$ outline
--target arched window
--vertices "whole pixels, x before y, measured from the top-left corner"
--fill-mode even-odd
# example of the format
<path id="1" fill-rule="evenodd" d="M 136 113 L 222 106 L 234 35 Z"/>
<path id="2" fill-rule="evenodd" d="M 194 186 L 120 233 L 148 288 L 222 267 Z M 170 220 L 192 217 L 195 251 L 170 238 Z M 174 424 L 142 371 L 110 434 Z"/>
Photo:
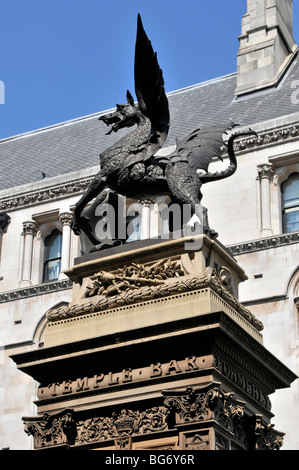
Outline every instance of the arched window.
<path id="1" fill-rule="evenodd" d="M 287 180 L 283 182 L 282 187 L 282 205 L 283 227 L 283 232 L 287 233 L 297 231 L 299 231 L 299 173 L 292 173 Z"/>
<path id="2" fill-rule="evenodd" d="M 62 234 L 58 229 L 54 229 L 45 239 L 44 246 L 44 261 L 43 282 L 45 282 L 53 280 L 58 279 L 60 273 L 61 267 L 61 261 L 62 239 Z"/>

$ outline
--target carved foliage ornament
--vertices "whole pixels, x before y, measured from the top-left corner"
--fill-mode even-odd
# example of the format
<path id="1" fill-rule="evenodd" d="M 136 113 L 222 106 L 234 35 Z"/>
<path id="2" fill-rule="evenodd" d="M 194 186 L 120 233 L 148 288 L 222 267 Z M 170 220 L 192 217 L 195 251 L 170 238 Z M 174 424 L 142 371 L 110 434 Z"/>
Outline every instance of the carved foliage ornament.
<path id="1" fill-rule="evenodd" d="M 24 207 L 44 203 L 50 200 L 54 200 L 63 198 L 77 194 L 83 192 L 88 186 L 90 179 L 85 179 L 74 182 L 67 183 L 60 186 L 52 187 L 21 195 L 4 199 L 0 203 L 0 210 L 7 210 L 11 211 Z"/>
<path id="2" fill-rule="evenodd" d="M 168 427 L 167 422 L 167 417 L 170 411 L 164 406 L 161 407 L 155 407 L 142 411 L 135 411 L 123 409 L 118 413 L 114 412 L 111 416 L 105 417 L 96 417 L 76 422 L 74 418 L 75 415 L 73 410 L 66 410 L 54 415 L 45 414 L 42 418 L 38 418 L 34 420 L 30 418 L 25 419 L 25 431 L 28 435 L 32 435 L 34 439 L 34 447 L 37 449 L 61 445 L 73 445 L 77 446 L 87 444 L 92 444 L 114 438 L 116 447 L 125 449 L 130 441 L 131 434 L 146 434 L 151 432 L 162 431 Z"/>
<path id="3" fill-rule="evenodd" d="M 149 266 L 134 264 L 114 272 L 102 271 L 93 276 L 91 285 L 87 286 L 84 296 L 92 301 L 54 308 L 47 312 L 47 320 L 52 321 L 57 321 L 82 315 L 106 310 L 136 303 L 192 291 L 208 287 L 215 292 L 260 332 L 263 328 L 263 324 L 231 294 L 229 272 L 222 267 L 218 273 L 215 268 L 211 273 L 195 276 L 186 276 L 177 261 L 168 260 L 167 263 L 163 260 Z"/>
<path id="4" fill-rule="evenodd" d="M 269 132 L 259 134 L 258 137 L 254 137 L 241 140 L 234 145 L 236 151 L 240 151 L 249 150 L 252 148 L 260 147 L 272 144 L 276 144 L 278 142 L 293 138 L 298 138 L 299 134 L 299 126 L 291 126 Z"/>
<path id="5" fill-rule="evenodd" d="M 109 416 L 92 417 L 84 420 L 77 419 L 74 410 L 68 409 L 52 415 L 45 414 L 38 418 L 24 418 L 25 423 L 25 432 L 34 437 L 34 447 L 38 449 L 65 445 L 78 446 L 90 445 L 114 439 L 114 445 L 116 449 L 129 449 L 135 435 L 140 435 L 165 431 L 186 425 L 193 424 L 210 421 L 217 422 L 226 434 L 245 449 L 264 450 L 279 450 L 283 443 L 283 434 L 274 430 L 273 425 L 265 423 L 261 415 L 254 416 L 249 425 L 248 417 L 245 413 L 246 404 L 235 399 L 232 393 L 225 393 L 217 383 L 211 383 L 197 388 L 188 387 L 182 391 L 170 390 L 162 392 L 164 396 L 164 405 L 150 408 L 143 411 L 137 410 L 122 409 L 118 412 L 114 412 Z M 201 450 L 207 448 L 207 442 L 204 442 L 204 446 L 200 446 Z M 199 447 L 193 441 L 194 449 Z"/>
<path id="6" fill-rule="evenodd" d="M 28 435 L 32 435 L 34 438 L 34 444 L 35 448 L 40 448 L 67 444 L 70 445 L 74 444 L 76 435 L 76 424 L 74 418 L 74 414 L 73 410 L 64 410 L 64 411 L 54 415 L 44 414 L 43 418 L 34 420 L 28 420 L 25 425 L 25 431 Z"/>
<path id="7" fill-rule="evenodd" d="M 166 262 L 163 260 L 149 266 L 133 263 L 128 267 L 121 268 L 112 273 L 101 271 L 93 276 L 91 286 L 87 286 L 86 297 L 90 297 L 97 295 L 109 296 L 133 289 L 138 289 L 144 286 L 154 286 L 164 284 L 165 280 L 183 275 L 184 273 L 177 262 L 169 260 Z"/>
<path id="8" fill-rule="evenodd" d="M 123 439 L 127 440 L 132 434 L 145 434 L 150 432 L 161 431 L 167 428 L 167 421 L 166 421 L 169 411 L 166 407 L 155 407 L 141 412 L 123 409 L 118 413 L 113 413 L 111 417 L 96 417 L 83 421 L 79 421 L 77 427 L 78 432 L 76 442 L 77 445 L 87 443 L 91 443 L 109 439 Z"/>
<path id="9" fill-rule="evenodd" d="M 194 389 L 190 386 L 183 392 L 164 392 L 166 396 L 164 403 L 170 408 L 175 410 L 175 420 L 177 425 L 196 422 L 206 420 L 215 419 L 224 427 L 231 432 L 234 432 L 235 428 L 240 427 L 242 419 L 244 415 L 244 404 L 233 399 L 233 393 L 224 393 L 219 386 L 215 387 L 215 383 L 200 389 Z"/>
<path id="10" fill-rule="evenodd" d="M 228 247 L 231 252 L 234 256 L 241 255 L 247 253 L 268 249 L 272 249 L 277 247 L 284 246 L 297 243 L 299 242 L 299 232 L 295 232 L 293 233 L 285 234 L 268 237 L 263 239 L 255 240 Z"/>
<path id="11" fill-rule="evenodd" d="M 272 424 L 264 422 L 261 416 L 255 416 L 255 450 L 278 450 L 282 447 L 284 434 L 280 432 L 275 430 Z"/>

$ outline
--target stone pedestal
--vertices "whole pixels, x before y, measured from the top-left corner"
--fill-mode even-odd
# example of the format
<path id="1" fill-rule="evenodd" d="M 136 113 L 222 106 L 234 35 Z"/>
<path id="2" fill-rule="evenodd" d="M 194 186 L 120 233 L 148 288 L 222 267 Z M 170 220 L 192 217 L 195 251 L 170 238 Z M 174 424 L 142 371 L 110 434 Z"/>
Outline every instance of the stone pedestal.
<path id="1" fill-rule="evenodd" d="M 33 436 L 35 449 L 62 448 L 112 450 L 247 450 L 278 449 L 282 445 L 283 433 L 275 430 L 271 422 L 273 417 L 269 396 L 278 389 L 288 387 L 297 377 L 264 348 L 262 336 L 263 325 L 238 301 L 238 284 L 246 280 L 246 275 L 227 250 L 217 241 L 200 236 L 136 242 L 98 253 L 90 254 L 77 260 L 74 267 L 66 273 L 73 282 L 73 298 L 69 305 L 49 311 L 44 348 L 12 357 L 20 369 L 33 377 L 39 384 L 36 403 L 38 416 L 24 418 L 26 432 Z"/>

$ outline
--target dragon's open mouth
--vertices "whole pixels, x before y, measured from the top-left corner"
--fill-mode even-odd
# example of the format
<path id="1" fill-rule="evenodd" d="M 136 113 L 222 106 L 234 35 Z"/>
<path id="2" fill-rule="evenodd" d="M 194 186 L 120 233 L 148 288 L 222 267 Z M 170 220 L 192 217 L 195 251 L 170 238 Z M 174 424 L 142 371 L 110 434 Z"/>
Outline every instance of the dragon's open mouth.
<path id="1" fill-rule="evenodd" d="M 109 132 L 105 134 L 107 135 L 113 133 L 111 132 L 116 132 L 121 129 L 127 127 L 132 127 L 136 122 L 132 116 L 123 114 L 122 112 L 117 111 L 112 113 L 104 115 L 99 118 L 99 120 L 103 121 L 107 126 L 111 126 Z"/>
<path id="2" fill-rule="evenodd" d="M 113 113 L 101 116 L 99 119 L 100 120 L 104 122 L 107 126 L 112 126 L 107 134 L 109 134 L 114 131 L 115 132 L 120 129 L 121 126 L 120 125 L 122 121 L 123 120 L 121 115 L 120 114 L 116 112 L 117 113 Z"/>

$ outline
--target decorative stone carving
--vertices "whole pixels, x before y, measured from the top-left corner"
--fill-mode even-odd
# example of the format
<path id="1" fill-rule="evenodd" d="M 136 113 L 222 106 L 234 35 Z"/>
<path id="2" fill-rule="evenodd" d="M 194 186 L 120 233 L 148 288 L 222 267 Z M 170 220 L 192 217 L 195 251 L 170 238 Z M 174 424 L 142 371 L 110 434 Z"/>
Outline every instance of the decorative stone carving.
<path id="1" fill-rule="evenodd" d="M 259 179 L 266 178 L 270 180 L 272 177 L 274 173 L 273 165 L 269 164 L 258 165 L 258 177 Z"/>
<path id="2" fill-rule="evenodd" d="M 175 391 L 168 391 L 164 392 L 165 397 L 164 404 L 171 409 L 175 410 L 175 424 L 179 425 L 214 419 L 226 429 L 233 433 L 236 429 L 240 428 L 240 422 L 244 414 L 244 406 L 237 402 L 232 400 L 234 394 L 230 393 L 224 393 L 217 384 L 210 384 L 210 385 L 195 389 L 191 387 L 187 387 L 184 391 L 179 392 Z"/>
<path id="3" fill-rule="evenodd" d="M 268 423 L 268 424 L 263 421 L 262 417 L 257 415 L 255 418 L 255 432 L 254 430 L 255 438 L 255 450 L 278 450 L 283 446 L 283 441 L 284 433 L 279 432 L 274 429 L 274 425 Z"/>
<path id="4" fill-rule="evenodd" d="M 17 196 L 4 199 L 0 202 L 0 210 L 8 210 L 12 211 L 20 208 L 38 204 L 42 204 L 50 200 L 55 200 L 67 197 L 67 196 L 79 194 L 85 190 L 88 186 L 90 179 L 86 179 L 82 180 L 79 180 L 75 182 L 66 183 L 62 185 L 49 188 L 45 188 L 44 190 L 35 191 Z"/>
<path id="5" fill-rule="evenodd" d="M 210 447 L 210 443 L 209 432 L 207 431 L 199 431 L 195 433 L 189 433 L 183 434 L 183 445 L 184 449 L 188 451 L 207 450 L 211 450 Z"/>
<path id="6" fill-rule="evenodd" d="M 34 447 L 38 449 L 63 445 L 76 446 L 89 445 L 113 439 L 117 450 L 131 449 L 132 436 L 164 431 L 169 429 L 168 419 L 173 410 L 175 414 L 175 425 L 189 424 L 214 419 L 231 433 L 236 434 L 242 427 L 242 420 L 244 412 L 244 407 L 233 401 L 231 393 L 223 393 L 218 386 L 212 385 L 195 390 L 189 387 L 184 392 L 165 391 L 164 406 L 157 406 L 144 411 L 123 409 L 119 412 L 113 412 L 111 416 L 91 418 L 77 421 L 73 410 L 68 409 L 52 415 L 45 414 L 40 418 L 24 418 L 25 423 L 25 432 L 34 437 Z M 186 447 L 190 450 L 207 448 L 207 440 L 197 434 L 186 440 Z"/>
<path id="7" fill-rule="evenodd" d="M 97 443 L 111 439 L 114 439 L 116 448 L 122 450 L 130 448 L 131 438 L 132 434 L 146 434 L 159 431 L 163 431 L 168 428 L 167 419 L 170 410 L 164 406 L 159 406 L 142 411 L 135 411 L 123 409 L 118 413 L 114 412 L 111 416 L 103 417 L 95 417 L 84 420 L 80 420 L 76 422 L 74 410 L 65 410 L 56 414 L 51 415 L 45 414 L 40 418 L 24 418 L 25 423 L 25 431 L 28 435 L 32 435 L 34 439 L 34 447 L 37 449 L 55 446 L 68 445 L 80 446 L 81 445 Z"/>
<path id="8" fill-rule="evenodd" d="M 211 450 L 210 434 L 208 428 L 214 427 L 215 422 L 221 432 L 217 432 L 215 436 L 217 448 L 229 449 L 229 441 L 233 440 L 241 448 L 249 450 L 278 450 L 283 444 L 283 434 L 274 430 L 273 425 L 265 423 L 261 415 L 254 415 L 253 420 L 245 414 L 246 404 L 235 399 L 232 392 L 225 393 L 217 383 L 211 383 L 197 388 L 188 387 L 183 390 L 169 390 L 162 392 L 164 396 L 164 405 L 150 408 L 143 411 L 139 410 L 122 409 L 107 416 L 96 416 L 82 420 L 71 408 L 52 415 L 45 413 L 42 417 L 34 418 L 23 418 L 25 425 L 25 432 L 29 435 L 33 436 L 35 449 L 63 446 L 70 446 L 77 447 L 88 446 L 113 440 L 115 449 L 120 450 L 126 450 L 131 449 L 133 437 L 152 433 L 173 430 L 178 426 L 182 431 L 182 449 L 190 450 Z M 206 422 L 208 429 L 202 429 L 195 430 L 194 425 Z M 191 423 L 193 431 L 189 431 Z"/>
<path id="9" fill-rule="evenodd" d="M 65 212 L 60 214 L 59 219 L 62 223 L 64 225 L 66 225 L 71 226 L 72 220 L 72 213 Z"/>
<path id="10" fill-rule="evenodd" d="M 232 293 L 232 273 L 228 268 L 224 266 L 220 266 L 215 263 L 214 268 L 214 274 L 227 290 Z"/>
<path id="11" fill-rule="evenodd" d="M 230 360 L 223 360 L 222 355 L 216 352 L 214 356 L 215 366 L 220 372 L 242 389 L 265 408 L 269 410 L 271 409 L 271 404 L 267 394 L 263 386 L 257 384 L 263 384 L 267 377 L 263 377 L 261 371 L 259 370 L 253 365 L 249 363 L 246 355 L 239 352 L 241 350 L 233 349 L 230 344 L 226 344 L 222 341 L 221 346 L 218 344 Z M 248 372 L 244 375 L 244 368 Z"/>
<path id="12" fill-rule="evenodd" d="M 31 286 L 11 291 L 4 292 L 0 294 L 0 303 L 3 303 L 18 300 L 25 298 L 37 296 L 49 293 L 68 289 L 72 288 L 72 282 L 68 279 L 63 280 L 59 280 L 34 286 Z"/>
<path id="13" fill-rule="evenodd" d="M 142 411 L 135 411 L 123 409 L 118 413 L 114 413 L 109 417 L 97 417 L 78 422 L 77 427 L 77 432 L 76 445 L 87 444 L 103 441 L 114 438 L 117 449 L 126 449 L 130 447 L 131 437 L 134 434 L 144 434 L 164 430 L 168 428 L 167 419 L 169 412 L 168 407 L 155 407 Z"/>
<path id="14" fill-rule="evenodd" d="M 133 289 L 137 289 L 144 286 L 154 286 L 163 284 L 165 280 L 183 275 L 184 273 L 177 262 L 169 260 L 166 262 L 162 260 L 150 266 L 147 266 L 134 263 L 127 267 L 121 268 L 113 273 L 101 271 L 92 277 L 92 286 L 87 286 L 86 297 L 91 297 L 95 295 L 100 295 L 109 296 Z"/>
<path id="15" fill-rule="evenodd" d="M 25 235 L 29 234 L 33 236 L 36 234 L 37 228 L 38 227 L 36 222 L 34 221 L 27 221 L 23 223 L 23 234 Z"/>
<path id="16" fill-rule="evenodd" d="M 259 133 L 258 137 L 254 137 L 240 140 L 234 144 L 235 151 L 245 151 L 259 147 L 263 147 L 269 145 L 274 144 L 280 141 L 283 141 L 299 137 L 299 126 L 288 126 L 278 130 L 267 132 Z"/>
<path id="17" fill-rule="evenodd" d="M 299 232 L 295 232 L 293 233 L 277 235 L 261 239 L 246 242 L 234 245 L 228 247 L 232 254 L 235 256 L 257 251 L 261 251 L 267 249 L 272 249 L 281 246 L 297 243 L 299 242 Z"/>
<path id="18" fill-rule="evenodd" d="M 73 445 L 76 437 L 76 424 L 74 420 L 74 415 L 73 410 L 65 410 L 53 415 L 45 414 L 42 418 L 33 420 L 26 418 L 25 431 L 28 435 L 32 435 L 34 439 L 34 446 L 36 449 L 46 447 L 65 445 Z"/>
<path id="19" fill-rule="evenodd" d="M 140 302 L 145 302 L 152 299 L 160 298 L 175 294 L 193 291 L 209 287 L 232 307 L 258 331 L 262 331 L 263 327 L 262 323 L 232 295 L 223 285 L 213 269 L 212 273 L 194 277 L 190 276 L 175 277 L 168 282 L 159 280 L 154 285 L 138 286 L 131 287 L 129 283 L 124 286 L 129 289 L 115 295 L 110 295 L 111 293 L 115 294 L 115 286 L 108 294 L 95 295 L 102 286 L 95 285 L 93 294 L 94 298 L 89 302 L 84 302 L 67 306 L 63 306 L 49 310 L 47 314 L 48 321 L 55 321 L 101 311 Z M 173 273 L 175 272 L 179 273 L 181 271 L 168 271 Z M 157 281 L 157 279 L 152 280 Z"/>

